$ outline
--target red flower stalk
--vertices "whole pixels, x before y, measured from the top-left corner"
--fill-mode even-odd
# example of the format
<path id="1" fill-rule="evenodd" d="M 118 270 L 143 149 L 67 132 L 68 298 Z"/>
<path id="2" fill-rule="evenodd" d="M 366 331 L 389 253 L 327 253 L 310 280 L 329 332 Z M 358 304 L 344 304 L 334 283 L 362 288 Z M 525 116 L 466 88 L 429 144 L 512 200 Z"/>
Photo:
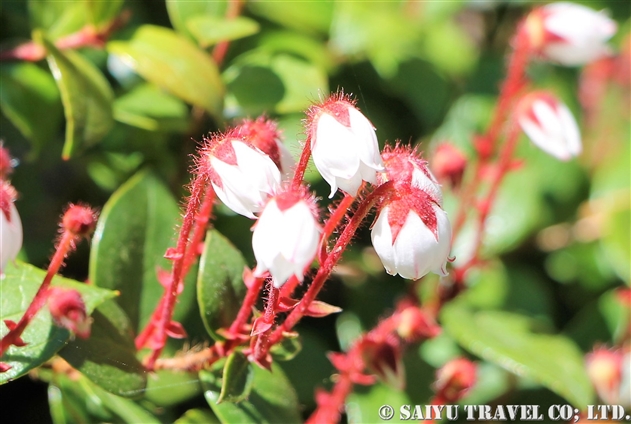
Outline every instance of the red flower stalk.
<path id="1" fill-rule="evenodd" d="M 64 258 L 74 250 L 78 241 L 83 237 L 88 237 L 96 225 L 97 213 L 91 208 L 84 205 L 75 205 L 71 204 L 63 215 L 60 225 L 60 235 L 56 247 L 56 251 L 49 265 L 46 275 L 33 300 L 18 323 L 8 320 L 3 320 L 10 331 L 0 341 L 0 357 L 4 354 L 11 345 L 23 346 L 27 343 L 21 337 L 22 333 L 37 313 L 45 304 L 48 298 L 50 284 L 54 276 L 63 265 Z M 9 370 L 8 365 L 3 364 L 2 371 Z M 85 334 L 81 329 L 80 333 Z"/>

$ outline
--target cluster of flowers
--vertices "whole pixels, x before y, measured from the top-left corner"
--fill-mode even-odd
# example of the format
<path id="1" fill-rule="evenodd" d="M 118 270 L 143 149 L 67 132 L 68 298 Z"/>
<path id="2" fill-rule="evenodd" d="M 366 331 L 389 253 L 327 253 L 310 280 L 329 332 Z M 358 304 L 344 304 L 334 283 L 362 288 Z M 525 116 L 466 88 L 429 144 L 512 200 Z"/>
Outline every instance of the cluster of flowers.
<path id="1" fill-rule="evenodd" d="M 387 147 L 381 156 L 374 127 L 346 95 L 338 94 L 309 110 L 307 122 L 308 144 L 316 168 L 331 187 L 330 198 L 340 189 L 350 197 L 356 197 L 366 182 L 377 186 L 392 181 L 392 189 L 382 200 L 378 217 L 372 229 L 372 242 L 387 272 L 416 280 L 431 271 L 444 275 L 451 238 L 450 224 L 442 207 L 441 189 L 425 163 L 412 149 Z M 227 133 L 215 135 L 206 141 L 199 168 L 207 173 L 218 197 L 234 212 L 258 220 L 253 228 L 252 246 L 257 262 L 254 275 L 260 277 L 270 273 L 275 287 L 280 288 L 293 275 L 301 282 L 306 269 L 314 259 L 321 242 L 322 228 L 318 220 L 315 200 L 302 184 L 288 181 L 288 169 L 294 165 L 282 143 L 273 121 L 261 117 L 255 121 L 247 121 Z"/>

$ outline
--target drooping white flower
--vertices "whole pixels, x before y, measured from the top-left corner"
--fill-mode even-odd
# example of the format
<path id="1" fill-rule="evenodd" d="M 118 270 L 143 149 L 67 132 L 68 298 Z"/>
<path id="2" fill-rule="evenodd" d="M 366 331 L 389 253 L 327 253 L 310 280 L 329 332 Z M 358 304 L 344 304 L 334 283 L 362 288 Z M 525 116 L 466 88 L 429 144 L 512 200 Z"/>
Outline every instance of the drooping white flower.
<path id="1" fill-rule="evenodd" d="M 260 211 L 267 199 L 279 189 L 281 179 L 279 170 L 270 157 L 252 145 L 240 139 L 229 137 L 217 137 L 209 141 L 205 156 L 212 185 L 219 199 L 236 213 L 255 219 L 255 213 Z"/>
<path id="2" fill-rule="evenodd" d="M 254 227 L 252 241 L 253 250 L 257 263 L 255 274 L 259 276 L 269 271 L 273 279 L 273 287 L 280 288 L 293 274 L 302 282 L 305 269 L 310 265 L 317 252 L 321 229 L 315 217 L 313 200 L 300 192 L 290 191 L 278 194 L 269 200 L 262 211 Z"/>
<path id="3" fill-rule="evenodd" d="M 430 195 L 421 190 L 410 187 L 408 193 L 401 192 L 399 196 L 383 205 L 373 226 L 371 234 L 372 243 L 387 272 L 392 275 L 398 274 L 405 278 L 417 280 L 430 272 L 443 276 L 447 275 L 445 266 L 449 256 L 451 241 L 451 226 L 446 214 L 432 199 Z"/>
<path id="4" fill-rule="evenodd" d="M 543 57 L 566 66 L 582 65 L 610 54 L 610 49 L 606 43 L 615 33 L 617 29 L 617 24 L 603 13 L 581 5 L 565 2 L 558 2 L 549 4 L 535 10 L 528 16 L 525 27 L 534 49 Z"/>
<path id="5" fill-rule="evenodd" d="M 17 210 L 14 204 L 16 193 L 12 186 L 7 182 L 0 182 L 0 276 L 2 273 L 7 263 L 15 259 L 21 248 L 23 239 L 23 232 L 21 220 Z"/>
<path id="6" fill-rule="evenodd" d="M 373 125 L 344 95 L 335 95 L 320 105 L 312 106 L 309 112 L 309 134 L 314 164 L 323 177 L 331 187 L 331 192 L 329 197 L 333 197 L 338 188 L 355 197 L 363 181 L 376 183 L 376 172 L 383 170 L 383 164 L 379 152 L 378 143 Z"/>
<path id="7" fill-rule="evenodd" d="M 522 98 L 516 108 L 517 121 L 522 129 L 535 144 L 544 151 L 560 160 L 566 161 L 580 154 L 582 150 L 580 134 L 577 124 L 568 108 L 549 92 L 539 91 L 528 94 Z"/>

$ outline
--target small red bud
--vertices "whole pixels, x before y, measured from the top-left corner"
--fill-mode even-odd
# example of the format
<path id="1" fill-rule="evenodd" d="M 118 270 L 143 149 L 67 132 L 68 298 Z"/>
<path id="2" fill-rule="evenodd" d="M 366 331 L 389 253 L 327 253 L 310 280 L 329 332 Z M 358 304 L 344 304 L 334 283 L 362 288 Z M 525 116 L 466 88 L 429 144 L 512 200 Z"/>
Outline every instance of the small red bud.
<path id="1" fill-rule="evenodd" d="M 97 220 L 97 215 L 96 211 L 89 207 L 84 205 L 78 205 L 70 204 L 69 207 L 64 214 L 62 220 L 62 228 L 67 231 L 76 236 L 89 236 L 94 231 Z"/>
<path id="2" fill-rule="evenodd" d="M 457 358 L 448 362 L 438 370 L 436 375 L 437 379 L 434 387 L 438 396 L 445 402 L 449 403 L 454 402 L 462 398 L 471 387 L 476 383 L 477 377 L 477 368 L 475 363 L 465 358 Z"/>
<path id="3" fill-rule="evenodd" d="M 460 185 L 467 165 L 467 159 L 465 155 L 461 150 L 449 143 L 444 143 L 439 146 L 434 154 L 431 165 L 435 175 L 441 181 L 449 181 L 452 187 L 457 189 Z"/>
<path id="4" fill-rule="evenodd" d="M 85 305 L 79 292 L 72 289 L 63 289 L 58 287 L 54 287 L 49 290 L 48 307 L 52 317 L 56 325 L 70 330 L 79 337 L 84 339 L 89 337 L 91 328 L 91 319 L 88 317 Z"/>

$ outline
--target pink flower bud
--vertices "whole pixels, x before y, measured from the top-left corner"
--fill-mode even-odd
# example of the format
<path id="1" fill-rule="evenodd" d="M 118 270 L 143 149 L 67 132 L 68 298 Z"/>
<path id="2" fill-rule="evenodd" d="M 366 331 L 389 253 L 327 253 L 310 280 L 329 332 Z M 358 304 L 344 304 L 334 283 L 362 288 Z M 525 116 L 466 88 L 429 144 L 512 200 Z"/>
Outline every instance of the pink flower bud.
<path id="1" fill-rule="evenodd" d="M 54 287 L 49 290 L 48 305 L 51 315 L 56 325 L 67 329 L 71 331 L 81 338 L 89 338 L 91 327 L 91 320 L 87 314 L 85 305 L 79 292 L 72 289 L 63 289 L 58 287 Z"/>
<path id="2" fill-rule="evenodd" d="M 202 168 L 208 172 L 213 187 L 220 200 L 233 211 L 246 217 L 254 219 L 256 213 L 260 211 L 267 199 L 279 189 L 281 180 L 279 170 L 270 157 L 254 146 L 231 133 L 225 136 L 216 136 L 209 140 L 205 140 L 207 144 L 203 151 Z"/>
<path id="3" fill-rule="evenodd" d="M 451 227 L 446 214 L 435 202 L 431 196 L 420 189 L 409 187 L 408 190 L 402 191 L 385 203 L 380 211 L 371 233 L 372 243 L 387 272 L 392 275 L 398 274 L 405 278 L 417 280 L 431 271 L 442 276 L 447 275 L 446 268 L 451 242 Z"/>
<path id="4" fill-rule="evenodd" d="M 270 199 L 261 213 L 254 227 L 252 241 L 253 251 L 257 261 L 255 275 L 261 276 L 268 270 L 272 276 L 274 287 L 279 288 L 294 274 L 302 282 L 305 269 L 310 265 L 317 251 L 321 229 L 316 219 L 314 200 L 299 192 L 290 191 L 281 193 Z"/>
<path id="5" fill-rule="evenodd" d="M 397 189 L 403 188 L 403 190 L 410 186 L 422 190 L 430 196 L 432 201 L 442 206 L 442 192 L 439 185 L 434 176 L 429 169 L 427 161 L 420 158 L 418 153 L 413 149 L 409 147 L 398 146 L 394 148 L 386 146 L 382 154 L 382 157 L 385 164 L 385 172 L 379 175 L 379 183 L 381 184 L 387 181 L 393 181 Z"/>
<path id="6" fill-rule="evenodd" d="M 3 272 L 4 268 L 8 262 L 14 260 L 22 247 L 23 233 L 20 217 L 14 203 L 17 194 L 14 188 L 7 181 L 0 181 L 0 276 Z"/>
<path id="7" fill-rule="evenodd" d="M 268 155 L 286 178 L 290 177 L 295 164 L 294 160 L 290 153 L 281 140 L 281 135 L 276 122 L 263 116 L 254 120 L 246 119 L 241 122 L 241 124 L 234 129 L 235 135 L 243 138 L 264 153 Z"/>
<path id="8" fill-rule="evenodd" d="M 13 170 L 13 160 L 8 150 L 2 145 L 2 141 L 0 141 L 0 179 L 6 178 Z"/>
<path id="9" fill-rule="evenodd" d="M 580 154 L 582 149 L 580 134 L 577 124 L 568 108 L 549 92 L 543 91 L 537 91 L 524 96 L 519 102 L 516 109 L 516 119 L 522 129 L 532 141 L 536 145 L 544 151 L 560 160 L 566 161 Z"/>
<path id="10" fill-rule="evenodd" d="M 475 363 L 465 358 L 457 358 L 448 362 L 438 370 L 436 375 L 437 379 L 434 387 L 442 403 L 449 403 L 454 402 L 462 398 L 472 386 L 476 383 L 477 377 L 477 368 Z"/>
<path id="11" fill-rule="evenodd" d="M 440 181 L 449 181 L 452 187 L 457 188 L 459 187 L 467 164 L 467 158 L 461 150 L 449 143 L 442 143 L 435 151 L 432 162 L 432 168 Z"/>
<path id="12" fill-rule="evenodd" d="M 587 373 L 601 400 L 609 404 L 618 404 L 622 403 L 631 404 L 631 397 L 629 397 L 630 386 L 631 350 L 627 349 L 628 351 L 608 349 L 605 347 L 598 347 L 586 356 L 586 361 Z M 626 388 L 624 387 L 623 378 L 625 371 L 627 376 Z"/>
<path id="13" fill-rule="evenodd" d="M 527 18 L 525 28 L 533 49 L 546 59 L 568 66 L 582 65 L 609 54 L 610 50 L 606 43 L 615 33 L 617 29 L 617 24 L 602 12 L 598 12 L 581 5 L 563 2 L 549 4 L 533 10 Z"/>
<path id="14" fill-rule="evenodd" d="M 97 213 L 91 208 L 87 206 L 70 204 L 63 216 L 61 223 L 63 229 L 77 236 L 89 236 L 94 230 L 97 220 Z"/>
<path id="15" fill-rule="evenodd" d="M 355 197 L 363 181 L 376 183 L 376 172 L 383 170 L 383 166 L 379 151 L 378 143 L 373 125 L 354 105 L 350 99 L 342 94 L 332 96 L 322 104 L 312 106 L 308 113 L 308 129 L 314 164 L 322 176 L 331 187 L 331 192 L 329 197 L 333 197 L 338 188 Z"/>
<path id="16" fill-rule="evenodd" d="M 405 387 L 405 372 L 402 358 L 401 345 L 398 339 L 394 336 L 390 335 L 386 336 L 376 335 L 372 337 L 369 335 L 360 341 L 358 346 L 367 369 L 385 383 L 402 391 Z"/>

